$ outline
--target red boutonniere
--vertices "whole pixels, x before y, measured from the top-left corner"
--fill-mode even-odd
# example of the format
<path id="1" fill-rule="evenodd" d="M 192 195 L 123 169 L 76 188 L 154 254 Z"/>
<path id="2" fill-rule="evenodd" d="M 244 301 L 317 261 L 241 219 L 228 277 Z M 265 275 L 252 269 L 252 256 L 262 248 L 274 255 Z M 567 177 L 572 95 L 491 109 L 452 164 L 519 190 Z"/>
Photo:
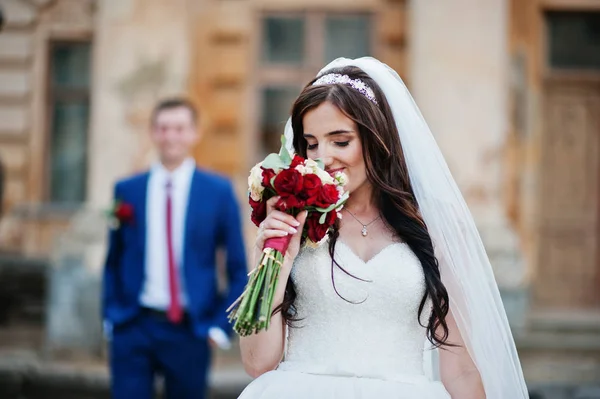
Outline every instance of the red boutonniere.
<path id="1" fill-rule="evenodd" d="M 132 223 L 134 218 L 134 210 L 132 205 L 122 201 L 117 200 L 112 207 L 108 212 L 111 227 L 115 229 L 119 228 L 123 224 Z"/>

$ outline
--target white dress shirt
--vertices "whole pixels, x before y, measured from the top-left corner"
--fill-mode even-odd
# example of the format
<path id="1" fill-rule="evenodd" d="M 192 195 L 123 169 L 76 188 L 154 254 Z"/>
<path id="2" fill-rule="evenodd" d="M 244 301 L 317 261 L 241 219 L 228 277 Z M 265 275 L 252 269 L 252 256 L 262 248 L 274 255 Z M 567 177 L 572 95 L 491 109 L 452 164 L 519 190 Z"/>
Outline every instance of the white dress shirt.
<path id="1" fill-rule="evenodd" d="M 170 303 L 169 276 L 167 242 L 166 213 L 167 183 L 171 181 L 172 215 L 172 238 L 176 269 L 178 273 L 181 305 L 185 308 L 187 303 L 185 292 L 185 283 L 182 272 L 184 232 L 190 186 L 195 167 L 194 159 L 186 159 L 178 168 L 172 171 L 167 170 L 162 164 L 158 163 L 151 167 L 147 190 L 146 208 L 145 279 L 140 299 L 142 305 L 151 308 L 161 310 L 167 310 Z"/>
<path id="2" fill-rule="evenodd" d="M 169 171 L 161 163 L 157 163 L 151 167 L 147 190 L 146 209 L 145 279 L 140 297 L 140 303 L 146 307 L 166 311 L 170 303 L 169 273 L 167 243 L 166 213 L 167 183 L 171 181 L 172 221 L 172 232 L 173 248 L 180 292 L 180 299 L 183 309 L 187 304 L 187 298 L 185 292 L 185 282 L 182 268 L 184 261 L 185 222 L 186 218 L 190 188 L 195 168 L 195 160 L 189 158 L 173 171 Z M 227 335 L 218 327 L 212 327 L 209 331 L 209 335 L 220 347 L 226 348 L 230 345 Z"/>

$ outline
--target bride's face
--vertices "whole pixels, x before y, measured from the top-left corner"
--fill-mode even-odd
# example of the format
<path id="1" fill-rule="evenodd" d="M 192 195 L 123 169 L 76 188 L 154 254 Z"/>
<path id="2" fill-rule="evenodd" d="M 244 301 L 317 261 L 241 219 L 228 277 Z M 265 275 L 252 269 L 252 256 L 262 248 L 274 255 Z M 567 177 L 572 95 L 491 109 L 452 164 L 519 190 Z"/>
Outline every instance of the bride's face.
<path id="1" fill-rule="evenodd" d="M 348 184 L 345 188 L 350 192 L 354 192 L 369 183 L 367 179 L 362 147 L 356 123 L 342 113 L 336 106 L 329 102 L 324 102 L 316 108 L 306 113 L 303 120 L 304 137 L 307 141 L 307 157 L 314 159 L 321 159 L 324 163 L 326 170 L 332 174 L 338 171 L 344 172 L 348 178 Z"/>

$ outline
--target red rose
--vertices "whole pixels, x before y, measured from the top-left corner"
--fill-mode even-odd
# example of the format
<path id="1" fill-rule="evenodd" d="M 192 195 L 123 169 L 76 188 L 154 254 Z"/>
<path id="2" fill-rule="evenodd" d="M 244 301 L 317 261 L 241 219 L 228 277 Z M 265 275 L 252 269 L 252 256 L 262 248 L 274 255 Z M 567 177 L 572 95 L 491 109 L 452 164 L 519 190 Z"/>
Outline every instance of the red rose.
<path id="1" fill-rule="evenodd" d="M 322 214 L 319 212 L 311 212 L 306 222 L 307 226 L 307 232 L 308 238 L 312 241 L 316 243 L 321 241 L 325 236 L 331 225 L 327 222 L 323 224 L 319 224 L 319 220 Z M 334 214 L 336 212 L 330 212 Z M 329 214 L 328 217 L 329 220 Z"/>
<path id="2" fill-rule="evenodd" d="M 317 202 L 317 198 L 321 190 L 322 184 L 320 179 L 317 175 L 313 174 L 308 174 L 304 176 L 302 196 L 306 199 L 306 205 L 313 206 Z"/>
<path id="3" fill-rule="evenodd" d="M 275 190 L 279 195 L 290 194 L 295 195 L 301 192 L 303 185 L 303 177 L 300 172 L 299 172 L 294 169 L 286 169 L 279 172 L 275 178 L 274 182 L 274 186 Z"/>
<path id="4" fill-rule="evenodd" d="M 291 163 L 290 168 L 290 169 L 294 169 L 295 167 L 304 163 L 305 159 L 298 155 L 295 155 Z"/>
<path id="5" fill-rule="evenodd" d="M 293 208 L 300 209 L 304 208 L 306 204 L 303 200 L 294 195 L 282 195 L 275 205 L 275 208 L 283 212 L 285 212 Z"/>
<path id="6" fill-rule="evenodd" d="M 263 176 L 262 185 L 267 188 L 272 188 L 271 182 L 272 178 L 276 175 L 275 171 L 273 169 L 269 169 L 261 168 L 263 172 L 262 173 Z"/>
<path id="7" fill-rule="evenodd" d="M 331 184 L 325 184 L 321 189 L 318 194 L 317 199 L 315 203 L 318 207 L 326 208 L 333 204 L 337 203 L 339 199 L 339 193 L 336 186 Z"/>
<path id="8" fill-rule="evenodd" d="M 121 202 L 117 206 L 114 212 L 115 217 L 121 222 L 129 222 L 133 220 L 133 215 L 134 213 L 133 206 L 129 204 Z"/>
<path id="9" fill-rule="evenodd" d="M 252 208 L 251 219 L 254 224 L 258 227 L 267 216 L 267 208 L 266 201 L 255 201 L 251 198 L 249 198 L 249 203 Z"/>
<path id="10" fill-rule="evenodd" d="M 336 211 L 335 210 L 329 212 L 326 217 L 326 222 L 324 223 L 330 226 L 334 226 L 333 225 L 337 219 L 338 216 Z"/>

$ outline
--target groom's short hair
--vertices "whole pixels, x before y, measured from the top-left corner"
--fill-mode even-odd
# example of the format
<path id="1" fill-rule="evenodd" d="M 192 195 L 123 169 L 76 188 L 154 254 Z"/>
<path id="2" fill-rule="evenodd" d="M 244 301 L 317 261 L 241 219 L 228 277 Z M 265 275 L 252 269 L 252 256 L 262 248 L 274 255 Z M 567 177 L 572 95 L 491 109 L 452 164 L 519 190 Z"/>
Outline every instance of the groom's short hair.
<path id="1" fill-rule="evenodd" d="M 193 124 L 196 124 L 198 120 L 198 111 L 194 104 L 189 100 L 185 98 L 181 97 L 175 97 L 171 98 L 164 99 L 158 102 L 154 108 L 151 115 L 151 124 L 153 127 L 160 112 L 177 108 L 184 108 L 188 109 L 191 115 Z"/>

